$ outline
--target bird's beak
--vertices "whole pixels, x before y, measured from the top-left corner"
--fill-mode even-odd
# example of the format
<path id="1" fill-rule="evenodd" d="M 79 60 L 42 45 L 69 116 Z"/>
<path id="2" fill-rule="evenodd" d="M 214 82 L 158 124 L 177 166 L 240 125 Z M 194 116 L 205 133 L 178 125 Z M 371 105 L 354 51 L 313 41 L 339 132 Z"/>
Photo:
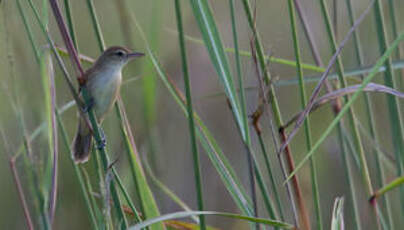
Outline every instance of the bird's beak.
<path id="1" fill-rule="evenodd" d="M 129 53 L 128 56 L 130 58 L 141 57 L 145 55 L 144 53 L 138 52 L 132 52 L 134 53 Z"/>

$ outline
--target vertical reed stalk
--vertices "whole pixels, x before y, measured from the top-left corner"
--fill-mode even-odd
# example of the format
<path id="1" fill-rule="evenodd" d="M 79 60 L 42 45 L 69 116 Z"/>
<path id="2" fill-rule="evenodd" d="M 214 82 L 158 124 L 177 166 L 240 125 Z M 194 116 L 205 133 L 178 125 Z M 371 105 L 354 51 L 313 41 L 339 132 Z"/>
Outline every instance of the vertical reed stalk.
<path id="1" fill-rule="evenodd" d="M 87 210 L 90 217 L 90 221 L 94 230 L 100 229 L 99 228 L 97 222 L 92 205 L 91 205 L 89 196 L 88 192 L 86 188 L 85 181 L 80 171 L 79 167 L 75 164 L 73 159 L 70 156 L 69 159 L 71 163 L 80 186 L 81 192 L 82 192 Z M 68 134 L 67 133 L 62 121 L 62 119 L 58 111 L 59 110 L 54 110 L 55 113 L 60 132 L 62 136 L 63 144 L 64 144 L 67 151 L 65 152 L 69 153 L 71 152 Z"/>
<path id="2" fill-rule="evenodd" d="M 373 140 L 378 144 L 378 136 L 376 126 L 376 122 L 373 113 L 371 97 L 368 93 L 364 93 L 365 106 L 365 110 L 368 117 L 368 123 L 370 135 Z M 361 66 L 365 65 L 363 56 L 361 40 L 358 33 L 355 31 L 353 34 L 353 38 L 355 50 L 355 55 L 357 63 Z M 375 158 L 376 165 L 378 170 L 379 178 L 379 187 L 384 183 L 384 171 L 382 163 L 380 162 L 380 158 L 381 152 L 376 148 L 373 153 Z M 346 0 L 346 2 L 349 18 L 350 25 L 352 26 L 354 22 L 355 18 L 355 14 L 353 10 L 352 4 L 352 0 Z M 394 229 L 392 220 L 391 209 L 387 195 L 384 198 L 388 215 L 389 222 L 392 229 Z M 354 201 L 354 208 L 355 220 L 357 223 L 357 228 L 360 229 L 360 225 L 358 205 L 356 199 Z M 362 81 L 365 76 L 361 75 Z M 350 183 L 351 185 L 350 187 L 355 186 Z M 354 194 L 351 195 L 354 196 Z"/>
<path id="3" fill-rule="evenodd" d="M 362 143 L 359 132 L 357 128 L 356 120 L 354 118 L 354 111 L 352 107 L 348 111 L 348 118 L 351 129 L 353 140 L 354 138 L 355 150 L 359 154 L 361 173 L 363 182 L 366 187 L 367 194 L 372 194 L 373 190 L 368 168 L 364 151 Z M 332 27 L 330 18 L 327 10 L 327 6 L 325 0 L 320 0 L 321 9 L 324 20 L 326 24 L 326 29 L 330 46 L 332 53 L 334 53 L 337 51 L 337 47 Z M 342 61 L 339 55 L 336 60 L 338 77 L 342 87 L 345 88 L 347 85 L 346 80 L 344 75 Z M 377 216 L 376 207 L 373 206 L 374 214 L 378 220 Z M 344 99 L 345 103 L 349 97 L 345 95 Z"/>
<path id="4" fill-rule="evenodd" d="M 300 53 L 299 42 L 297 33 L 295 13 L 295 8 L 293 0 L 288 0 L 288 4 L 292 36 L 293 44 L 295 52 L 295 57 L 297 66 L 296 69 L 299 79 L 299 87 L 300 91 L 301 107 L 304 108 L 307 103 L 307 98 L 306 94 L 305 89 L 302 66 L 301 65 L 301 58 Z M 313 193 L 313 198 L 315 210 L 317 221 L 316 229 L 322 230 L 322 221 L 320 204 L 320 200 L 318 188 L 317 176 L 315 160 L 314 158 L 310 158 L 310 167 L 312 183 Z M 307 151 L 311 151 L 312 141 L 310 119 L 309 114 L 304 123 L 305 136 L 306 140 L 306 145 Z"/>
<path id="5" fill-rule="evenodd" d="M 397 98 L 391 95 L 387 95 L 387 105 L 388 105 L 392 140 L 396 159 L 397 175 L 400 176 L 404 171 L 404 144 L 403 140 L 404 136 L 404 131 L 402 111 L 399 103 Z M 375 7 L 375 16 L 378 39 L 379 43 L 379 47 L 380 53 L 384 53 L 389 47 L 388 42 L 388 38 L 385 27 L 383 8 L 382 4 L 380 0 L 376 0 Z M 384 73 L 384 81 L 386 86 L 396 89 L 397 87 L 394 71 L 392 67 L 392 59 L 388 58 L 385 64 L 386 71 Z M 404 211 L 404 188 L 400 188 L 401 211 Z"/>
<path id="6" fill-rule="evenodd" d="M 242 74 L 241 73 L 241 65 L 237 30 L 236 21 L 234 9 L 234 0 L 229 0 L 230 14 L 231 14 L 232 30 L 233 40 L 235 53 L 235 57 L 237 77 L 239 92 L 239 96 L 241 112 L 243 125 L 246 129 L 247 137 L 248 138 L 247 143 L 251 143 L 249 133 L 248 120 L 246 108 L 245 94 Z M 258 216 L 257 199 L 256 194 L 254 174 L 253 166 L 254 168 L 252 157 L 248 150 L 249 146 L 246 145 L 247 154 L 248 170 L 250 178 L 250 182 L 252 198 L 253 202 L 255 216 Z M 257 228 L 259 227 L 257 224 Z"/>
<path id="7" fill-rule="evenodd" d="M 266 102 L 272 107 L 273 114 L 275 119 L 275 123 L 277 127 L 283 127 L 283 122 L 280 111 L 277 98 L 275 94 L 274 87 L 271 83 L 271 77 L 267 68 L 263 48 L 260 39 L 260 37 L 256 29 L 251 10 L 250 4 L 248 0 L 244 0 L 242 1 L 247 18 L 249 26 L 253 33 L 254 37 L 254 42 L 256 47 L 257 55 L 262 74 L 263 74 L 264 81 L 269 90 L 268 93 L 268 98 L 271 100 Z M 295 175 L 292 179 L 292 183 L 297 200 L 300 217 L 301 224 L 304 229 L 310 229 L 310 223 L 308 214 L 304 203 L 302 194 L 297 177 Z M 289 173 L 290 172 L 294 171 L 294 162 L 289 147 L 285 148 L 285 153 L 289 169 Z M 280 135 L 281 141 L 286 140 L 286 135 L 285 130 L 281 128 L 280 131 Z M 278 157 L 281 165 L 283 165 L 282 155 Z"/>
<path id="8" fill-rule="evenodd" d="M 175 0 L 175 10 L 176 14 L 177 28 L 179 32 L 179 42 L 181 58 L 183 73 L 183 77 L 185 86 L 185 90 L 187 110 L 188 114 L 193 114 L 193 110 L 191 90 L 191 86 L 189 77 L 187 59 L 183 27 L 182 23 L 181 6 L 179 0 Z M 202 181 L 198 149 L 196 139 L 194 120 L 194 116 L 188 116 L 188 121 L 190 136 L 191 145 L 193 156 L 193 166 L 194 170 L 195 184 L 197 195 L 198 210 L 203 212 L 204 208 L 203 201 Z M 202 214 L 199 218 L 199 224 L 201 230 L 205 230 L 206 226 L 205 219 Z"/>

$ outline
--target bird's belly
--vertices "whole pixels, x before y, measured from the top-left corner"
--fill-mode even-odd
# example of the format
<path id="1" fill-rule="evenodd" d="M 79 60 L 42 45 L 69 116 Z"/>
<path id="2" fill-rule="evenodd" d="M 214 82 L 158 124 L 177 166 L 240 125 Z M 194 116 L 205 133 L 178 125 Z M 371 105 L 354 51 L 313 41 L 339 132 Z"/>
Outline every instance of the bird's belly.
<path id="1" fill-rule="evenodd" d="M 102 121 L 105 115 L 112 107 L 116 100 L 118 95 L 121 82 L 121 76 L 122 75 L 118 74 L 113 76 L 101 76 L 97 79 L 93 79 L 90 82 L 90 93 L 94 101 L 94 110 L 99 121 Z"/>

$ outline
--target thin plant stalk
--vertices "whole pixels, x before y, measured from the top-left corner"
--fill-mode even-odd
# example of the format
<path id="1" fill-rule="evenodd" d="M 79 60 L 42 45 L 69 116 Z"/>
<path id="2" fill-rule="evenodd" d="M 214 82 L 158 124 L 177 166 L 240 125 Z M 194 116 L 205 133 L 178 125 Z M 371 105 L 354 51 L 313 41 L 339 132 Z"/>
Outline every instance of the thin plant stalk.
<path id="1" fill-rule="evenodd" d="M 120 125 L 120 129 L 125 140 L 125 145 L 130 163 L 132 174 L 141 204 L 140 205 L 141 209 L 143 209 L 143 214 L 145 218 L 151 218 L 156 217 L 160 215 L 158 208 L 150 188 L 146 180 L 139 156 L 130 127 L 124 107 L 121 99 L 119 99 L 115 105 L 116 114 L 117 114 Z M 151 229 L 164 229 L 164 226 L 161 224 L 151 226 Z"/>
<path id="2" fill-rule="evenodd" d="M 34 230 L 34 227 L 33 222 L 31 218 L 31 216 L 27 203 L 23 189 L 20 179 L 18 171 L 15 166 L 16 158 L 14 157 L 10 157 L 9 162 L 10 167 L 12 172 L 13 178 L 17 188 L 18 196 L 20 200 L 22 206 L 25 219 L 29 230 Z"/>
<path id="3" fill-rule="evenodd" d="M 392 33 L 393 39 L 397 38 L 399 29 L 398 28 L 398 22 L 397 11 L 397 7 L 395 2 L 399 2 L 398 1 L 392 0 L 388 0 L 389 13 L 392 31 Z M 400 72 L 401 77 L 399 79 L 398 84 L 401 89 L 403 89 L 404 85 L 403 86 L 404 81 L 403 80 L 404 76 L 404 72 L 402 69 Z M 396 58 L 401 59 L 403 55 L 402 49 L 400 48 L 399 47 L 396 54 Z"/>
<path id="4" fill-rule="evenodd" d="M 266 100 L 266 103 L 270 104 L 273 114 L 276 126 L 281 127 L 283 126 L 283 122 L 280 111 L 278 101 L 276 97 L 274 88 L 271 82 L 271 77 L 267 69 L 266 60 L 264 54 L 263 47 L 261 43 L 259 35 L 256 29 L 250 5 L 249 0 L 244 0 L 242 1 L 244 8 L 244 10 L 247 16 L 248 24 L 254 35 L 254 43 L 256 47 L 257 56 L 263 77 L 265 83 L 269 90 L 268 93 L 268 97 L 270 101 Z M 293 177 L 292 182 L 297 201 L 302 227 L 306 229 L 310 229 L 310 223 L 307 211 L 304 203 L 303 198 L 297 177 Z M 291 173 L 294 169 L 294 162 L 289 148 L 285 149 L 285 153 L 288 166 Z M 286 133 L 282 128 L 280 131 L 280 136 L 281 140 L 286 139 Z M 284 165 L 283 160 L 281 155 L 278 155 L 278 158 L 281 165 Z M 284 171 L 282 175 L 287 175 Z M 290 202 L 295 199 L 290 198 Z M 288 193 L 289 197 L 292 195 Z"/>
<path id="5" fill-rule="evenodd" d="M 293 0 L 288 0 L 288 6 L 291 26 L 292 32 L 293 43 L 295 52 L 295 57 L 297 65 L 297 73 L 299 77 L 299 84 L 301 103 L 302 109 L 307 103 L 307 99 L 305 86 L 303 76 L 303 70 L 301 66 L 301 60 L 299 43 L 296 25 L 295 8 Z M 310 158 L 310 168 L 312 184 L 313 196 L 316 218 L 317 226 L 316 224 L 316 229 L 321 230 L 323 229 L 322 223 L 322 219 L 319 194 L 317 174 L 316 167 L 316 162 L 314 158 Z M 310 120 L 309 115 L 305 120 L 304 125 L 306 144 L 307 151 L 310 151 L 312 146 L 312 138 Z"/>
<path id="6" fill-rule="evenodd" d="M 78 43 L 76 37 L 74 26 L 74 22 L 73 20 L 71 8 L 71 4 L 69 0 L 64 0 L 64 5 L 66 17 L 67 24 L 68 22 L 69 33 L 72 39 L 73 44 L 79 54 L 78 46 Z"/>
<path id="7" fill-rule="evenodd" d="M 303 26 L 304 32 L 307 38 L 313 58 L 318 66 L 323 67 L 323 63 L 321 59 L 318 47 L 315 43 L 312 31 L 302 8 L 300 0 L 294 0 L 295 6 L 300 17 Z M 357 206 L 357 201 L 355 197 L 355 189 L 353 183 L 347 183 L 351 185 L 350 188 L 354 209 L 354 214 L 355 224 L 357 227 L 357 229 L 360 229 L 359 223 L 359 218 Z M 342 132 L 343 128 L 341 123 L 339 123 L 337 131 L 342 155 L 346 154 Z M 317 217 L 320 221 L 317 221 L 319 230 L 321 228 L 321 212 L 320 207 L 319 198 L 315 198 L 315 208 Z M 338 114 L 341 109 L 341 102 L 339 98 L 336 98 L 332 104 L 334 115 Z M 337 1 L 334 1 L 334 17 L 333 19 L 335 34 L 337 33 Z M 327 92 L 331 92 L 333 90 L 331 84 L 326 79 L 325 84 Z M 352 174 L 348 164 L 344 164 L 345 172 L 347 176 L 351 176 Z M 315 187 L 316 181 L 313 185 L 313 193 L 314 197 L 319 197 L 319 191 Z M 347 178 L 348 182 L 352 181 L 352 178 Z M 313 174 L 313 167 L 311 167 L 312 176 Z M 344 155 L 343 157 L 345 160 L 346 158 Z M 311 162 L 315 159 L 311 159 Z"/>
<path id="8" fill-rule="evenodd" d="M 41 191 L 41 189 L 39 186 L 39 181 L 37 173 L 34 168 L 32 161 L 32 154 L 30 145 L 23 117 L 22 117 L 22 111 L 19 111 L 21 115 L 17 115 L 21 128 L 23 132 L 24 142 L 24 146 L 26 151 L 24 157 L 24 166 L 28 173 L 29 180 L 31 183 L 31 188 L 32 192 L 37 198 L 36 202 L 37 208 L 40 213 L 40 217 L 41 225 L 45 230 L 51 229 L 48 217 L 48 209 L 46 208 L 44 195 Z"/>
<path id="9" fill-rule="evenodd" d="M 95 230 L 99 229 L 97 223 L 97 222 L 92 205 L 91 205 L 89 196 L 88 192 L 86 188 L 85 181 L 78 167 L 79 166 L 75 164 L 73 159 L 70 156 L 69 159 L 71 163 L 80 186 L 84 199 L 87 210 L 89 214 L 92 226 Z M 59 113 L 56 109 L 55 113 L 60 132 L 62 135 L 62 139 L 66 149 L 69 154 L 71 152 L 70 147 L 69 138 L 65 128 L 63 124 L 62 119 Z"/>
<path id="10" fill-rule="evenodd" d="M 398 2 L 399 1 L 392 0 L 388 0 L 388 4 L 390 20 L 391 23 L 392 35 L 394 39 L 398 37 L 398 24 L 397 9 L 396 2 Z M 402 55 L 402 50 L 399 48 L 396 53 L 396 57 L 400 59 Z"/>
<path id="11" fill-rule="evenodd" d="M 34 228 L 32 219 L 31 214 L 29 209 L 21 182 L 18 171 L 15 164 L 17 159 L 19 155 L 18 152 L 13 156 L 10 154 L 11 150 L 8 142 L 6 138 L 5 134 L 0 127 L 0 133 L 2 137 L 4 144 L 4 151 L 7 152 L 9 160 L 9 164 L 17 190 L 19 199 L 20 200 L 24 215 L 27 225 L 28 229 L 33 230 Z M 14 56 L 12 53 L 11 48 L 12 44 L 12 40 L 10 40 L 10 36 L 8 24 L 8 18 L 6 14 L 6 6 L 4 3 L 3 6 L 2 11 L 3 15 L 3 24 L 5 31 L 5 44 L 7 52 L 7 56 L 9 75 L 10 77 L 15 79 Z M 15 101 L 19 102 L 19 97 L 17 92 L 16 84 L 13 84 L 13 90 Z M 17 104 L 12 98 L 14 97 L 10 96 L 9 99 L 15 112 L 17 109 Z M 18 10 L 22 10 L 20 6 Z"/>
<path id="12" fill-rule="evenodd" d="M 39 63 L 40 59 L 40 54 L 39 50 L 34 47 L 36 47 L 34 39 L 32 30 L 29 24 L 28 23 L 27 19 L 21 4 L 20 0 L 17 0 L 16 2 L 17 8 L 21 17 L 24 27 L 27 33 L 27 36 L 31 45 L 32 50 L 33 49 L 35 60 L 36 58 L 37 63 Z"/>
<path id="13" fill-rule="evenodd" d="M 390 123 L 392 140 L 396 159 L 397 175 L 398 176 L 402 175 L 404 171 L 404 145 L 403 141 L 404 133 L 404 129 L 402 117 L 402 112 L 400 104 L 397 98 L 390 95 L 388 95 L 386 99 L 387 99 L 387 103 L 389 112 L 389 119 Z M 380 53 L 384 53 L 389 47 L 388 43 L 388 39 L 385 27 L 384 16 L 383 9 L 381 1 L 376 0 L 375 11 L 375 17 L 378 34 L 379 47 Z M 384 74 L 384 81 L 386 86 L 393 88 L 397 88 L 397 86 L 394 72 L 392 68 L 392 59 L 388 58 L 385 63 L 386 71 Z M 404 211 L 404 188 L 401 188 L 400 191 L 401 210 Z"/>
<path id="14" fill-rule="evenodd" d="M 360 136 L 354 116 L 354 111 L 351 106 L 348 110 L 348 115 L 349 125 L 351 128 L 352 138 L 353 136 L 356 151 L 359 156 L 361 168 L 361 173 L 364 184 L 366 188 L 367 194 L 372 194 L 373 190 L 366 159 L 365 154 Z M 327 10 L 327 6 L 325 0 L 320 0 L 321 12 L 322 12 L 323 18 L 326 24 L 326 29 L 329 42 L 332 53 L 337 53 L 337 47 L 332 27 L 330 18 Z M 336 67 L 339 78 L 339 82 L 344 89 L 347 85 L 347 83 L 343 73 L 344 72 L 342 63 L 341 56 L 337 56 L 336 62 L 337 66 Z M 377 220 L 376 210 L 373 206 L 374 214 Z M 344 99 L 345 103 L 349 98 L 347 95 Z"/>
<path id="15" fill-rule="evenodd" d="M 260 145 L 261 150 L 265 160 L 265 165 L 268 172 L 268 175 L 270 179 L 272 190 L 274 194 L 277 206 L 280 216 L 281 220 L 284 220 L 285 218 L 283 213 L 283 209 L 281 201 L 278 190 L 278 186 L 276 186 L 276 185 L 273 172 L 272 173 L 272 168 L 271 166 L 269 157 L 266 149 L 264 140 L 260 131 L 256 130 L 257 132 L 257 134 Z"/>
<path id="16" fill-rule="evenodd" d="M 92 24 L 95 31 L 95 33 L 97 40 L 99 46 L 104 47 L 105 47 L 105 43 L 101 32 L 101 28 L 99 24 L 94 5 L 93 0 L 86 0 L 87 6 L 90 13 L 91 19 L 93 23 Z"/>
<path id="17" fill-rule="evenodd" d="M 237 29 L 234 5 L 234 0 L 229 0 L 229 2 L 232 30 L 235 55 L 236 68 L 239 91 L 240 104 L 241 110 L 242 120 L 247 130 L 244 132 L 248 133 L 248 138 L 247 143 L 251 143 L 250 136 L 248 128 L 248 120 L 246 108 L 246 98 L 244 88 L 243 77 L 241 71 L 240 50 L 239 50 Z M 247 154 L 248 170 L 249 170 L 251 191 L 253 201 L 254 209 L 255 216 L 258 216 L 257 200 L 255 188 L 255 183 L 253 167 L 254 167 L 253 160 L 251 154 Z M 280 206 L 278 206 L 279 211 L 283 219 L 283 214 Z M 252 152 L 247 148 L 251 148 L 251 146 L 246 145 L 247 153 Z M 277 197 L 277 202 L 279 205 L 279 197 Z M 265 153 L 262 151 L 263 155 Z M 257 223 L 257 228 L 259 227 Z"/>
<path id="18" fill-rule="evenodd" d="M 376 122 L 372 110 L 371 98 L 369 94 L 365 92 L 364 96 L 365 104 L 365 110 L 368 117 L 368 123 L 370 135 L 373 140 L 378 144 L 378 139 L 376 126 Z M 364 66 L 364 61 L 362 49 L 361 40 L 358 33 L 355 31 L 353 34 L 353 38 L 355 50 L 355 55 L 357 62 L 360 66 Z M 374 151 L 376 166 L 378 170 L 379 178 L 379 184 L 383 184 L 384 179 L 383 166 L 380 160 L 380 152 L 377 148 Z M 357 229 L 360 229 L 360 223 L 358 205 L 355 197 L 353 192 L 350 193 L 353 198 L 353 202 L 355 219 L 357 225 Z M 346 0 L 346 3 L 349 17 L 350 25 L 352 26 L 354 22 L 355 18 L 355 13 L 354 13 L 351 0 Z M 389 222 L 390 228 L 394 229 L 392 220 L 391 207 L 389 203 L 388 197 L 384 198 L 388 215 Z M 361 75 L 361 80 L 365 76 Z M 349 187 L 353 187 L 355 185 L 350 183 L 352 185 Z"/>
<path id="19" fill-rule="evenodd" d="M 343 135 L 343 126 L 341 121 L 340 124 L 337 125 L 337 129 L 339 144 L 341 147 L 341 155 L 342 157 L 345 170 L 344 171 L 346 175 L 345 178 L 347 179 L 347 183 L 349 186 L 350 194 L 350 198 L 352 202 L 354 216 L 353 220 L 355 226 L 357 230 L 362 230 L 360 217 L 358 200 L 356 196 L 357 194 L 353 174 L 351 167 L 351 162 L 348 157 L 348 152 L 347 148 L 349 148 L 350 144 L 348 141 L 344 141 L 345 139 Z M 354 149 L 352 146 L 352 154 L 353 156 Z"/>
<path id="20" fill-rule="evenodd" d="M 55 202 L 56 192 L 57 186 L 51 186 L 51 194 L 50 203 L 46 203 L 48 196 L 48 195 L 44 193 L 40 187 L 40 181 L 38 177 L 38 171 L 35 170 L 34 165 L 32 160 L 32 156 L 28 137 L 26 131 L 24 119 L 21 111 L 16 111 L 19 115 L 17 117 L 20 123 L 24 138 L 24 144 L 27 155 L 24 155 L 24 165 L 27 170 L 30 183 L 30 187 L 33 195 L 34 193 L 38 199 L 34 202 L 37 206 L 36 207 L 40 214 L 41 224 L 44 229 L 51 229 L 51 215 L 49 215 L 51 210 L 48 205 L 51 204 L 52 207 Z M 24 24 L 25 29 L 35 55 L 38 66 L 41 62 L 41 57 L 40 52 L 35 43 L 35 39 L 30 26 L 27 21 L 25 13 L 22 8 L 20 0 L 16 1 L 19 12 Z M 17 103 L 16 107 L 20 107 L 18 100 L 18 94 L 14 94 L 16 95 Z M 49 161 L 48 168 L 52 167 L 52 162 Z M 52 147 L 51 141 L 49 146 L 51 151 Z M 51 124 L 47 124 L 51 127 L 55 127 Z M 55 173 L 53 178 L 56 179 Z M 46 95 L 47 93 L 50 91 L 46 91 Z M 52 131 L 48 132 L 52 134 Z"/>
<path id="21" fill-rule="evenodd" d="M 44 86 L 47 116 L 49 137 L 48 137 L 50 157 L 49 162 L 49 167 L 51 171 L 50 180 L 49 205 L 49 220 L 51 224 L 53 223 L 56 206 L 57 199 L 58 177 L 58 160 L 59 156 L 58 151 L 58 146 L 57 129 L 56 118 L 54 113 L 56 106 L 56 94 L 54 78 L 53 65 L 51 61 L 49 53 L 46 52 L 41 55 L 41 71 L 42 79 Z"/>
<path id="22" fill-rule="evenodd" d="M 166 185 L 156 177 L 156 176 L 152 170 L 149 163 L 147 161 L 144 157 L 143 161 L 143 165 L 145 169 L 145 171 L 151 179 L 154 184 L 174 202 L 185 211 L 192 211 L 192 209 Z M 198 218 L 194 216 L 190 217 L 197 223 L 199 223 L 199 218 Z"/>
<path id="23" fill-rule="evenodd" d="M 239 91 L 239 96 L 241 112 L 243 125 L 247 130 L 244 132 L 248 133 L 247 139 L 248 137 L 247 143 L 251 143 L 248 128 L 248 119 L 246 109 L 245 93 L 243 83 L 243 77 L 241 71 L 241 65 L 239 48 L 238 41 L 238 37 L 234 5 L 234 0 L 229 0 L 230 13 L 231 17 L 232 27 L 232 31 L 234 47 L 235 55 L 236 68 Z M 258 216 L 257 200 L 256 196 L 255 185 L 253 166 L 252 158 L 251 154 L 247 154 L 248 170 L 249 170 L 250 180 L 251 192 L 253 201 L 254 209 L 255 216 Z M 246 146 L 246 149 L 251 147 Z M 247 153 L 249 152 L 247 149 Z"/>
<path id="24" fill-rule="evenodd" d="M 112 169 L 118 185 L 127 203 L 132 211 L 134 215 L 135 219 L 136 222 L 140 222 L 142 221 L 141 216 L 139 212 L 135 207 L 133 202 L 130 197 L 123 184 L 122 181 L 117 173 L 115 168 L 113 167 Z"/>
<path id="25" fill-rule="evenodd" d="M 177 26 L 179 33 L 179 43 L 180 49 L 184 83 L 185 85 L 185 90 L 187 110 L 188 114 L 193 114 L 193 110 L 191 90 L 191 86 L 189 77 L 187 60 L 185 42 L 183 30 L 180 0 L 175 0 L 175 7 Z M 195 184 L 197 195 L 198 210 L 203 212 L 204 208 L 203 202 L 202 181 L 200 165 L 198 149 L 196 138 L 194 120 L 194 116 L 188 116 L 188 122 L 190 135 L 191 147 L 192 151 L 194 175 L 195 179 Z M 199 223 L 201 230 L 205 230 L 206 226 L 205 219 L 202 214 L 199 218 Z"/>

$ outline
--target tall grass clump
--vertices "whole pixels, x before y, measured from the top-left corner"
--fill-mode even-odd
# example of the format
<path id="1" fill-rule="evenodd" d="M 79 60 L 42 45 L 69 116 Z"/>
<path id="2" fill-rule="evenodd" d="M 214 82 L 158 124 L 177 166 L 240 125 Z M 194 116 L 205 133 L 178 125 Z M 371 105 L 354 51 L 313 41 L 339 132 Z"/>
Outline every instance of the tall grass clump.
<path id="1" fill-rule="evenodd" d="M 403 170 L 404 160 L 402 102 L 404 98 L 402 47 L 404 33 L 400 27 L 404 5 L 398 0 L 347 1 L 343 3 L 322 0 L 256 1 L 244 0 L 212 1 L 200 0 L 138 1 L 118 0 L 114 1 L 16 0 L 0 2 L 0 49 L 4 55 L 0 63 L 0 147 L 5 165 L 0 168 L 1 197 L 0 226 L 6 229 L 62 229 L 66 228 L 91 229 L 148 229 L 152 230 L 193 229 L 400 229 L 404 209 Z M 145 57 L 130 64 L 123 72 L 124 79 L 117 101 L 103 124 L 99 124 L 91 106 L 92 96 L 86 86 L 85 72 L 108 47 L 118 44 L 145 53 Z M 75 123 L 80 116 L 86 118 L 94 139 L 91 159 L 86 164 L 76 164 L 71 156 L 71 146 Z"/>

